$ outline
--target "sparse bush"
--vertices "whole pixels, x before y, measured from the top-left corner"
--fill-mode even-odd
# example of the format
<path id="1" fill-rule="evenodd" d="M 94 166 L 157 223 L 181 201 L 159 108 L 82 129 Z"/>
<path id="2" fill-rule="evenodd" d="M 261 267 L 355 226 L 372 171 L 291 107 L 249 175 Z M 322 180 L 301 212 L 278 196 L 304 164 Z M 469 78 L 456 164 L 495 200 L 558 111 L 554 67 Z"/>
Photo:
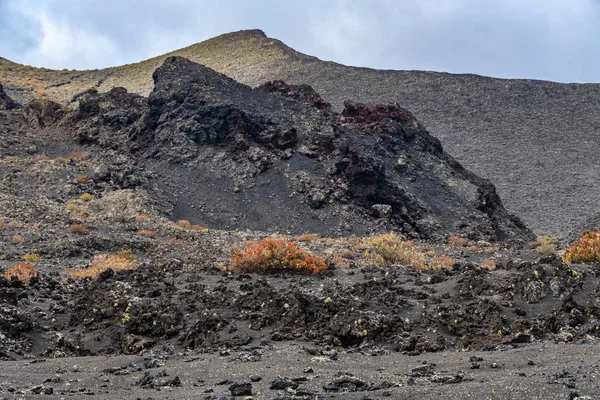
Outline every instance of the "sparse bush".
<path id="1" fill-rule="evenodd" d="M 146 215 L 142 214 L 140 215 L 135 216 L 135 220 L 141 222 L 145 221 L 149 221 L 150 219 L 150 217 Z"/>
<path id="2" fill-rule="evenodd" d="M 559 242 L 556 238 L 548 236 L 541 237 L 537 237 L 534 243 L 532 244 L 535 249 L 537 253 L 543 256 L 548 256 L 555 253 Z"/>
<path id="3" fill-rule="evenodd" d="M 23 236 L 14 234 L 11 241 L 13 244 L 19 244 L 24 242 L 24 240 Z"/>
<path id="4" fill-rule="evenodd" d="M 137 233 L 140 237 L 141 236 L 149 238 L 155 238 L 157 235 L 157 231 L 152 230 L 148 229 L 142 229 L 137 232 Z"/>
<path id="5" fill-rule="evenodd" d="M 494 270 L 496 269 L 496 265 L 494 261 L 491 259 L 486 259 L 481 263 L 481 267 L 490 270 Z"/>
<path id="6" fill-rule="evenodd" d="M 180 220 L 176 222 L 177 223 L 175 224 L 181 228 L 188 230 L 192 229 L 192 226 L 190 222 L 186 220 Z"/>
<path id="7" fill-rule="evenodd" d="M 597 228 L 592 231 L 585 231 L 582 236 L 578 241 L 571 244 L 566 248 L 566 252 L 564 258 L 565 262 L 570 263 L 585 263 L 600 262 L 600 229 Z"/>
<path id="8" fill-rule="evenodd" d="M 274 238 L 266 238 L 260 241 L 252 241 L 246 242 L 242 248 L 234 249 L 229 266 L 226 268 L 231 271 L 256 272 L 265 272 L 281 270 L 291 270 L 304 273 L 319 274 L 328 268 L 328 265 L 322 257 L 317 255 L 312 254 L 298 246 L 297 244 L 286 239 Z"/>
<path id="9" fill-rule="evenodd" d="M 319 239 L 319 235 L 315 233 L 305 233 L 298 236 L 298 241 L 303 242 L 309 242 L 314 241 Z"/>
<path id="10" fill-rule="evenodd" d="M 346 250 L 342 250 L 339 254 L 340 257 L 351 260 L 356 259 L 357 256 L 355 252 L 349 249 L 344 249 Z"/>
<path id="11" fill-rule="evenodd" d="M 78 183 L 83 184 L 87 183 L 89 181 L 89 177 L 85 175 L 79 175 L 75 177 L 75 179 Z"/>
<path id="12" fill-rule="evenodd" d="M 168 244 L 173 245 L 177 244 L 181 244 L 185 241 L 181 238 L 177 237 L 173 237 L 169 239 Z"/>
<path id="13" fill-rule="evenodd" d="M 129 270 L 137 268 L 136 258 L 130 250 L 125 250 L 120 252 L 116 255 L 112 254 L 96 255 L 88 267 L 74 267 L 67 270 L 66 275 L 74 279 L 84 279 L 88 278 L 95 279 L 99 277 L 101 273 L 109 269 L 116 271 Z"/>
<path id="14" fill-rule="evenodd" d="M 80 213 L 86 210 L 81 206 L 79 205 L 75 202 L 69 202 L 65 208 L 66 211 L 72 212 L 76 212 Z"/>
<path id="15" fill-rule="evenodd" d="M 69 230 L 71 233 L 80 234 L 86 234 L 88 233 L 88 229 L 84 226 L 80 224 L 72 224 L 69 226 Z"/>
<path id="16" fill-rule="evenodd" d="M 368 265 L 378 266 L 409 265 L 416 267 L 418 269 L 427 269 L 428 267 L 426 263 L 425 256 L 415 248 L 413 242 L 409 241 L 403 241 L 396 233 L 392 232 L 391 233 L 378 235 L 370 237 L 364 239 L 360 247 L 365 250 L 365 257 Z"/>
<path id="17" fill-rule="evenodd" d="M 3 219 L 0 218 L 0 230 L 4 229 L 5 228 L 5 224 L 3 220 Z"/>
<path id="18" fill-rule="evenodd" d="M 466 247 L 470 245 L 471 244 L 469 240 L 460 236 L 457 235 L 453 235 L 449 237 L 448 241 L 448 245 L 452 247 Z"/>
<path id="19" fill-rule="evenodd" d="M 9 268 L 4 272 L 2 276 L 7 280 L 11 280 L 13 278 L 23 282 L 28 283 L 33 276 L 34 278 L 38 274 L 34 266 L 28 263 L 17 263 Z"/>
<path id="20" fill-rule="evenodd" d="M 451 269 L 457 261 L 446 255 L 443 254 L 433 259 L 429 264 L 432 269 Z"/>
<path id="21" fill-rule="evenodd" d="M 92 200 L 93 200 L 93 195 L 92 195 L 88 193 L 85 193 L 79 196 L 79 200 L 83 202 L 88 202 Z"/>
<path id="22" fill-rule="evenodd" d="M 195 224 L 191 226 L 191 230 L 200 231 L 206 231 L 209 229 L 204 226 L 197 224 Z"/>
<path id="23" fill-rule="evenodd" d="M 31 159 L 32 162 L 36 163 L 37 162 L 50 160 L 48 159 L 50 158 L 46 155 L 38 155 L 40 156 L 36 156 Z"/>
<path id="24" fill-rule="evenodd" d="M 31 262 L 38 262 L 42 260 L 42 258 L 39 254 L 35 253 L 27 253 L 22 257 L 24 261 Z"/>
<path id="25" fill-rule="evenodd" d="M 69 160 L 76 160 L 80 161 L 84 159 L 88 156 L 88 153 L 86 152 L 73 152 L 66 158 Z"/>

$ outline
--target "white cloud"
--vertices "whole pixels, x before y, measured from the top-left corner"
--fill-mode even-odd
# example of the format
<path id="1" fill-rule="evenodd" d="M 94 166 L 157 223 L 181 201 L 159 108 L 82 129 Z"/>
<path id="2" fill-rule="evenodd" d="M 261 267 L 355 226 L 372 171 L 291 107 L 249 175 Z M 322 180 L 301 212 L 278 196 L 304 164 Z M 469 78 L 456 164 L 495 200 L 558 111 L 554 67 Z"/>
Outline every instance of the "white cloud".
<path id="1" fill-rule="evenodd" d="M 99 67 L 108 66 L 120 58 L 117 46 L 109 39 L 102 35 L 91 34 L 83 29 L 79 29 L 63 21 L 52 20 L 45 12 L 31 15 L 39 21 L 42 29 L 41 40 L 37 46 L 31 49 L 24 55 L 22 63 L 51 68 L 61 69 L 66 67 L 78 69 L 94 65 Z"/>

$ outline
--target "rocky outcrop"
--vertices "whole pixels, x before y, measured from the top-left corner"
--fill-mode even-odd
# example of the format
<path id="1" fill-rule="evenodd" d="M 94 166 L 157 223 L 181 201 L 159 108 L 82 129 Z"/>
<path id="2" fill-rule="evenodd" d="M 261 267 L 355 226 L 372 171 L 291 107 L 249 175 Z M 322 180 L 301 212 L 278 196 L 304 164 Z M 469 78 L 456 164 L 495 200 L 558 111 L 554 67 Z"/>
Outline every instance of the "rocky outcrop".
<path id="1" fill-rule="evenodd" d="M 216 227 L 234 227 L 299 233 L 308 231 L 331 235 L 391 230 L 399 230 L 412 237 L 432 238 L 452 233 L 461 233 L 471 238 L 497 240 L 529 237 L 530 233 L 519 220 L 506 212 L 492 184 L 467 171 L 443 150 L 440 142 L 429 134 L 410 112 L 395 104 L 373 107 L 347 102 L 341 114 L 334 113 L 309 86 L 289 86 L 283 82 L 270 82 L 257 89 L 252 89 L 210 69 L 180 57 L 169 57 L 154 74 L 155 87 L 147 101 L 120 88 L 101 94 L 91 92 L 81 98 L 75 125 L 80 142 L 129 153 L 154 176 L 158 195 L 163 196 L 173 216 Z"/>
<path id="2" fill-rule="evenodd" d="M 0 110 L 8 110 L 13 109 L 18 107 L 19 105 L 10 98 L 4 91 L 2 84 L 0 84 Z"/>

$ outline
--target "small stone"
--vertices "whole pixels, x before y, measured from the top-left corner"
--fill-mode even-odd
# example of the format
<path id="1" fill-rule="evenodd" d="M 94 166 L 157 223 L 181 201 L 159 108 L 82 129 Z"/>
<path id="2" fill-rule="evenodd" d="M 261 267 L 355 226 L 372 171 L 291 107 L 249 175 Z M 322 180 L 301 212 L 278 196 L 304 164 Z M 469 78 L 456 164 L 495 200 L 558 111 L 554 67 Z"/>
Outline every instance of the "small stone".
<path id="1" fill-rule="evenodd" d="M 491 368 L 498 368 L 497 362 L 496 364 L 495 362 L 491 364 Z"/>
<path id="2" fill-rule="evenodd" d="M 536 365 L 534 361 L 530 360 L 529 360 L 527 364 L 527 365 L 531 365 L 530 366 Z"/>
<path id="3" fill-rule="evenodd" d="M 308 367 L 304 369 L 304 373 L 314 373 L 314 369 L 312 367 Z"/>
<path id="4" fill-rule="evenodd" d="M 263 379 L 262 378 L 262 377 L 258 375 L 252 375 L 250 378 L 251 382 L 258 382 Z"/>

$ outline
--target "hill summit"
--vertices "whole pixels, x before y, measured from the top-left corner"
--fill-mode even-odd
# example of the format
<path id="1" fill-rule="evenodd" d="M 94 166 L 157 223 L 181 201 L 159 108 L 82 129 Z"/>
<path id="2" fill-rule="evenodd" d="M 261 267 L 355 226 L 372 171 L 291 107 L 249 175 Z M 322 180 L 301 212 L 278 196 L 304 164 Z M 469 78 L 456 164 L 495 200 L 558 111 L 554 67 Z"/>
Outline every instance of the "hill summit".
<path id="1" fill-rule="evenodd" d="M 462 165 L 495 184 L 508 209 L 520 217 L 535 230 L 563 237 L 590 227 L 600 219 L 596 199 L 600 197 L 600 185 L 596 185 L 600 170 L 588 161 L 596 157 L 594 143 L 600 142 L 600 84 L 564 84 L 533 80 L 497 79 L 467 74 L 452 74 L 422 71 L 386 71 L 346 66 L 321 60 L 301 53 L 255 29 L 226 34 L 138 63 L 98 70 L 82 71 L 36 69 L 0 59 L 0 80 L 11 97 L 22 105 L 41 95 L 65 104 L 76 102 L 80 94 L 93 87 L 101 93 L 123 86 L 131 93 L 148 96 L 153 89 L 152 73 L 170 56 L 181 56 L 211 68 L 249 86 L 255 87 L 265 82 L 281 80 L 294 85 L 310 84 L 339 113 L 347 99 L 370 105 L 396 103 L 411 111 Z"/>

